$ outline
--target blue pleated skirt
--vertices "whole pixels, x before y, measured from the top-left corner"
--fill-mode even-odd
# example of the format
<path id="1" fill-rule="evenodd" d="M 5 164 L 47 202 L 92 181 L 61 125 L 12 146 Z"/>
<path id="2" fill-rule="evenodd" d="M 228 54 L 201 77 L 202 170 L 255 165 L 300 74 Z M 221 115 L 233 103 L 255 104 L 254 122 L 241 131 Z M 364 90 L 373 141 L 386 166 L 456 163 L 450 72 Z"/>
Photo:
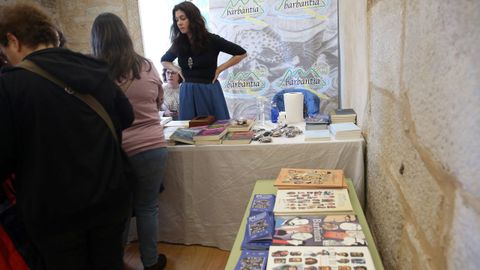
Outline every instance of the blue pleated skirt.
<path id="1" fill-rule="evenodd" d="M 229 113 L 224 95 L 220 84 L 217 80 L 215 83 L 211 84 L 187 82 L 183 82 L 180 87 L 180 99 L 179 120 L 190 120 L 195 117 L 198 116 L 214 115 L 217 120 L 221 120 L 230 119 Z"/>

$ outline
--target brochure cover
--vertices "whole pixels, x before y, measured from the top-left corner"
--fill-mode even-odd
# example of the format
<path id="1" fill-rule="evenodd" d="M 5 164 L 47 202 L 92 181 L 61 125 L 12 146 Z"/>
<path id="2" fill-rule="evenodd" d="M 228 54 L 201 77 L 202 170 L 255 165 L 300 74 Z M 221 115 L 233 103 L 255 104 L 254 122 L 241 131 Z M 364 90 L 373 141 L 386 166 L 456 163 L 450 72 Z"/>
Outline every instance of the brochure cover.
<path id="1" fill-rule="evenodd" d="M 283 216 L 275 217 L 275 231 L 272 242 L 273 245 L 309 246 L 365 246 L 367 243 L 361 226 L 356 216 L 352 214 L 350 215 L 330 215 L 308 216 Z"/>
<path id="2" fill-rule="evenodd" d="M 273 194 L 255 194 L 250 208 L 250 215 L 255 214 L 253 213 L 268 212 L 273 212 L 273 210 L 275 202 L 275 195 Z"/>
<path id="3" fill-rule="evenodd" d="M 308 215 L 331 214 L 346 214 L 353 213 L 353 209 L 349 197 L 347 189 L 282 189 L 277 191 L 276 199 L 274 209 L 274 215 Z"/>
<path id="4" fill-rule="evenodd" d="M 267 265 L 267 270 L 282 270 L 286 269 L 307 270 L 374 270 L 375 268 L 371 255 L 367 247 L 301 247 L 279 246 L 270 246 Z"/>
<path id="5" fill-rule="evenodd" d="M 265 269 L 268 256 L 268 251 L 257 251 L 243 250 L 237 263 L 234 270 L 263 270 Z"/>

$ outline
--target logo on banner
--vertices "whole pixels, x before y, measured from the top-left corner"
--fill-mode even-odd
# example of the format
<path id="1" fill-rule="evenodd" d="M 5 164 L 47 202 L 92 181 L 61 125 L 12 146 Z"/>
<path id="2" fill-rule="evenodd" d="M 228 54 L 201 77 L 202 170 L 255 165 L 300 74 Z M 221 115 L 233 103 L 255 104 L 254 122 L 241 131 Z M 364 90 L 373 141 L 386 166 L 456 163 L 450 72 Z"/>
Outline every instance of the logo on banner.
<path id="1" fill-rule="evenodd" d="M 264 14 L 264 11 L 262 7 L 263 0 L 229 0 L 225 9 L 221 17 L 225 19 L 242 19 L 252 17 L 257 17 Z"/>
<path id="2" fill-rule="evenodd" d="M 230 75 L 224 83 L 223 88 L 228 90 L 229 92 L 237 94 L 245 94 L 250 93 L 248 94 L 263 92 L 268 86 L 267 82 L 263 79 L 261 77 L 257 72 L 251 71 L 246 72 L 239 72 L 235 74 Z"/>
<path id="3" fill-rule="evenodd" d="M 325 20 L 327 17 L 321 14 L 327 11 L 331 4 L 331 0 L 281 0 L 277 6 L 276 4 L 275 10 L 278 16 L 292 17 L 297 18 L 309 18 L 313 17 L 318 19 Z"/>
<path id="4" fill-rule="evenodd" d="M 282 10 L 306 8 L 324 8 L 330 5 L 329 0 L 282 0 L 279 6 L 277 6 L 277 10 Z"/>
<path id="5" fill-rule="evenodd" d="M 328 77 L 329 70 L 328 66 L 316 66 L 306 70 L 300 68 L 288 69 L 283 76 L 279 83 L 279 87 L 284 89 L 289 88 L 297 88 L 312 89 L 316 89 L 322 92 L 328 89 L 331 85 L 331 78 Z"/>

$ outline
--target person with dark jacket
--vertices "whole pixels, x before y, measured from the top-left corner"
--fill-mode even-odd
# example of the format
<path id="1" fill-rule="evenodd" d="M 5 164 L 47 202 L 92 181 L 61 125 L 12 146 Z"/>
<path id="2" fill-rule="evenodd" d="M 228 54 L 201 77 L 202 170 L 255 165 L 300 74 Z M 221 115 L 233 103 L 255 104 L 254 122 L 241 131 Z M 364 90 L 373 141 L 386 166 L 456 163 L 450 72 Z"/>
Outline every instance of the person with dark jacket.
<path id="1" fill-rule="evenodd" d="M 8 62 L 6 58 L 7 57 L 3 55 L 3 52 L 2 54 L 0 50 L 0 76 L 2 73 L 2 69 L 8 66 L 9 66 Z"/>
<path id="2" fill-rule="evenodd" d="M 121 148 L 121 134 L 133 121 L 134 117 L 131 105 L 119 87 L 109 78 L 107 65 L 103 62 L 62 48 L 57 48 L 58 36 L 52 20 L 39 8 L 31 5 L 19 4 L 0 7 L 0 49 L 13 67 L 4 70 L 0 80 L 0 180 L 11 173 L 16 175 L 17 202 L 19 213 L 32 240 L 37 247 L 48 269 L 123 269 L 122 235 L 125 223 L 131 210 L 131 180 L 126 173 L 129 167 Z M 53 82 L 28 70 L 16 66 L 25 59 L 32 62 L 66 84 L 75 91 L 93 96 L 104 108 L 114 125 L 117 141 L 104 120 L 87 104 Z"/>

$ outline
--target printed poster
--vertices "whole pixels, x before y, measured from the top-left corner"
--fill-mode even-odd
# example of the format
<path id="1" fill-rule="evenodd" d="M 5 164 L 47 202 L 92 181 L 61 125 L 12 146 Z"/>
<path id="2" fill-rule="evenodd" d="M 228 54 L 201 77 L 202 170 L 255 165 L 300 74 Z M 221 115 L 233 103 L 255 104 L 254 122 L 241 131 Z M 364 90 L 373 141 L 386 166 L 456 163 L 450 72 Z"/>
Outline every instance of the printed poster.
<path id="1" fill-rule="evenodd" d="M 266 109 L 266 119 L 270 119 L 270 102 L 276 93 L 284 89 L 303 89 L 320 98 L 320 113 L 328 113 L 337 108 L 339 95 L 338 84 L 339 61 L 338 39 L 337 0 L 209 0 L 209 30 L 247 49 L 248 57 L 237 65 L 223 72 L 219 79 L 222 85 L 229 109 L 232 118 L 243 117 L 258 117 L 258 101 L 264 102 Z M 223 63 L 232 56 L 221 53 L 219 59 L 219 63 Z"/>

